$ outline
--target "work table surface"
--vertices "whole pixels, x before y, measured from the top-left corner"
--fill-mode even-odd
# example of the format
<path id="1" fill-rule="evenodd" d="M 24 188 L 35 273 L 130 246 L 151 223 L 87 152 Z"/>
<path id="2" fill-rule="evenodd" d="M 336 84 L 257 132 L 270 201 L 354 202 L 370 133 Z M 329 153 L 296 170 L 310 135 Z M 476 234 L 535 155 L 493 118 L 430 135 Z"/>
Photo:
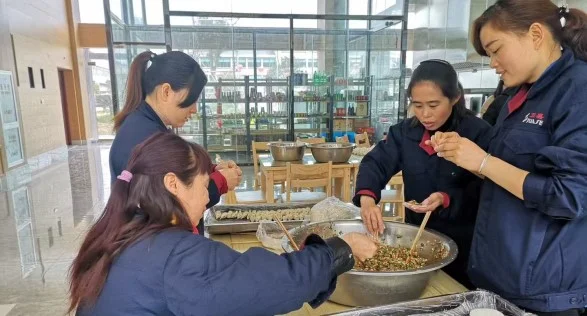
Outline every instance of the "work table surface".
<path id="1" fill-rule="evenodd" d="M 466 288 L 442 271 L 437 271 L 432 277 L 421 298 L 466 292 Z M 256 237 L 254 233 L 245 233 L 243 234 L 209 235 L 211 239 L 225 244 L 235 250 L 241 252 L 245 251 L 252 247 L 263 247 Z M 309 305 L 305 304 L 302 308 L 286 315 L 322 315 L 332 313 L 341 312 L 353 308 L 328 301 L 316 309 L 312 309 Z M 270 249 L 268 249 L 277 253 L 280 252 Z"/>

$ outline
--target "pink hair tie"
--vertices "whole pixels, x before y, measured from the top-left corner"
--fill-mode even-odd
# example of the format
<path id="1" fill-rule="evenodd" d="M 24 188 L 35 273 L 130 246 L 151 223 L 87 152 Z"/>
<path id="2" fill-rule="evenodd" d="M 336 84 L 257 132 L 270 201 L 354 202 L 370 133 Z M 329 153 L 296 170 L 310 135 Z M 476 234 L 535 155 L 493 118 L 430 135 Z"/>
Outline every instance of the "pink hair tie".
<path id="1" fill-rule="evenodd" d="M 121 171 L 123 172 L 116 178 L 122 180 L 128 183 L 130 183 L 131 180 L 133 176 L 129 171 L 125 170 Z"/>

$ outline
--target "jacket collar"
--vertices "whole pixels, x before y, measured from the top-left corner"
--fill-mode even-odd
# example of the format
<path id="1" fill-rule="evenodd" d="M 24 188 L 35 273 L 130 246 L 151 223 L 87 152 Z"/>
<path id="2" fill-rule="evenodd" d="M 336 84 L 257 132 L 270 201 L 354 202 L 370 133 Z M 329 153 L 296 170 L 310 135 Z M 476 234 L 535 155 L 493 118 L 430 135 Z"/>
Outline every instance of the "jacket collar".
<path id="1" fill-rule="evenodd" d="M 543 90 L 547 88 L 557 79 L 570 67 L 574 64 L 575 58 L 573 52 L 570 48 L 565 47 L 560 58 L 549 66 L 546 71 L 542 74 L 538 80 L 533 84 L 528 93 L 527 99 L 532 99 L 537 95 Z"/>
<path id="2" fill-rule="evenodd" d="M 422 139 L 425 130 L 422 124 L 418 123 L 417 125 L 413 126 L 413 124 L 414 120 L 418 120 L 414 117 L 410 119 L 409 120 L 408 124 L 409 124 L 408 130 L 406 134 L 406 137 L 414 141 L 418 142 Z"/>
<path id="3" fill-rule="evenodd" d="M 150 120 L 155 122 L 162 127 L 162 128 L 167 129 L 167 127 L 151 106 L 145 101 L 143 100 L 141 104 L 137 110 L 138 110 L 141 114 L 142 115 Z"/>

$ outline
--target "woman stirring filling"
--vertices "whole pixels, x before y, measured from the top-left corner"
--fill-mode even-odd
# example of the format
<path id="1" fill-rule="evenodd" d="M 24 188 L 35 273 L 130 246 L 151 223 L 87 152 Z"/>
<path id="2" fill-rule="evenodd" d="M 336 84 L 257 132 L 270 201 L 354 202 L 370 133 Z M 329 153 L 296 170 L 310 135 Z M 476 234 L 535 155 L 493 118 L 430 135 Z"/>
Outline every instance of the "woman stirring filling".
<path id="1" fill-rule="evenodd" d="M 540 315 L 578 315 L 587 304 L 587 197 L 587 18 L 584 11 L 556 6 L 548 0 L 499 0 L 486 10 L 474 23 L 473 43 L 478 53 L 491 58 L 491 65 L 508 87 L 517 87 L 517 91 L 504 108 L 490 137 L 488 147 L 480 148 L 473 139 L 458 131 L 435 135 L 431 143 L 440 156 L 472 172 L 477 172 L 485 178 L 482 191 L 469 264 L 469 276 L 476 286 L 493 291 L 516 304 Z"/>
<path id="2" fill-rule="evenodd" d="M 89 231 L 72 266 L 70 290 L 70 312 L 77 309 L 77 315 L 277 315 L 299 309 L 306 302 L 315 307 L 324 302 L 334 290 L 337 276 L 353 268 L 355 260 L 364 260 L 373 256 L 378 246 L 367 236 L 355 233 L 323 240 L 315 235 L 308 237 L 301 251 L 279 255 L 262 248 L 256 248 L 240 253 L 223 244 L 192 233 L 192 226 L 200 221 L 209 200 L 209 173 L 212 167 L 209 156 L 201 146 L 187 142 L 173 133 L 158 133 L 135 148 L 128 165 L 115 180 L 109 200 L 102 216 Z"/>
<path id="3" fill-rule="evenodd" d="M 358 175 L 354 204 L 361 207 L 362 218 L 368 230 L 374 234 L 381 234 L 384 230 L 381 210 L 377 205 L 381 197 L 381 192 L 393 175 L 402 170 L 406 201 L 417 200 L 421 205 L 407 204 L 406 222 L 418 225 L 422 222 L 425 212 L 433 212 L 427 226 L 449 236 L 457 242 L 459 249 L 459 255 L 456 261 L 444 269 L 452 276 L 466 286 L 470 286 L 465 270 L 476 214 L 481 180 L 473 174 L 438 157 L 432 148 L 424 143 L 436 132 L 456 131 L 475 140 L 480 139 L 491 127 L 484 121 L 465 108 L 464 94 L 455 70 L 448 62 L 441 60 L 429 60 L 421 63 L 413 73 L 408 89 L 411 109 L 416 116 L 390 127 L 386 140 L 381 142 L 362 159 Z"/>

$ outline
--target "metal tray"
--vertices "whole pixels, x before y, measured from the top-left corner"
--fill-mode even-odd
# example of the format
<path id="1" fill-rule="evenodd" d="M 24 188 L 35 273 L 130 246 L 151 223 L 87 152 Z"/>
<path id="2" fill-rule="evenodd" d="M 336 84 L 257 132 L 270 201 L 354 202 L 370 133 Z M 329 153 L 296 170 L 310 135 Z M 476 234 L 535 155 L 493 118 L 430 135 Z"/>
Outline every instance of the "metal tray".
<path id="1" fill-rule="evenodd" d="M 216 212 L 239 211 L 254 210 L 261 211 L 277 211 L 286 209 L 307 208 L 311 208 L 317 203 L 278 203 L 276 204 L 269 204 L 251 205 L 253 204 L 241 205 L 219 205 L 215 206 L 206 212 L 204 219 L 206 230 L 209 234 L 223 234 L 247 232 L 256 232 L 259 224 L 258 222 L 251 222 L 247 220 L 216 220 L 214 214 Z M 301 226 L 304 221 L 300 220 L 294 221 L 283 221 L 284 226 L 289 229 Z"/>
<path id="2" fill-rule="evenodd" d="M 493 293 L 485 291 L 479 290 L 459 294 L 447 295 L 405 302 L 375 307 L 355 309 L 339 313 L 329 315 L 356 316 L 385 316 L 389 315 L 398 316 L 416 315 L 437 316 L 452 316 L 469 315 L 471 310 L 479 308 L 489 308 L 498 310 L 506 316 L 521 316 L 534 315 L 524 311 L 511 303 Z"/>

